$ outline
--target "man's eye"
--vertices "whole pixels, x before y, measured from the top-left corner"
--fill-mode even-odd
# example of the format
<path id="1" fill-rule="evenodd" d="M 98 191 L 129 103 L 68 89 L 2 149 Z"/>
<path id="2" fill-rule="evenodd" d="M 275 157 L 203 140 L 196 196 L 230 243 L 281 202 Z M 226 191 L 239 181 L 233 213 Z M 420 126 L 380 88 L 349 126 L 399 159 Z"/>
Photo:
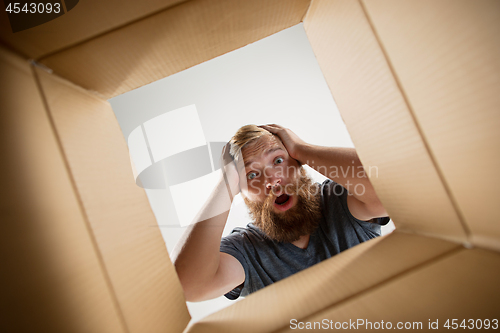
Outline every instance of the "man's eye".
<path id="1" fill-rule="evenodd" d="M 274 163 L 276 164 L 280 164 L 284 162 L 284 159 L 281 157 L 277 157 L 279 158 L 276 158 Z"/>
<path id="2" fill-rule="evenodd" d="M 247 178 L 250 180 L 255 178 L 256 176 L 257 178 L 257 174 L 256 172 L 252 172 L 247 174 Z"/>

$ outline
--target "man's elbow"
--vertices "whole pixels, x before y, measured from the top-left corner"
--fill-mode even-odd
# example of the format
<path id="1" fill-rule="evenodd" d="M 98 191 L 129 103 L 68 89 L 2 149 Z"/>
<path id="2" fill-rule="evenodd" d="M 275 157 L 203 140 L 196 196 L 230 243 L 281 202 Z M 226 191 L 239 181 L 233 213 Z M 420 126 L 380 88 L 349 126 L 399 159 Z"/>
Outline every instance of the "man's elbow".
<path id="1" fill-rule="evenodd" d="M 188 285 L 186 286 L 182 285 L 182 281 L 181 283 L 184 293 L 186 301 L 191 302 L 199 302 L 207 300 L 214 298 L 206 287 L 201 286 L 201 288 L 199 287 L 193 287 Z"/>
<path id="2" fill-rule="evenodd" d="M 186 301 L 193 302 L 198 302 L 203 301 L 209 299 L 208 295 L 208 291 L 207 289 L 208 283 L 198 280 L 200 279 L 195 279 L 190 275 L 183 271 L 179 266 L 174 263 L 179 280 L 183 290 Z"/>
<path id="3" fill-rule="evenodd" d="M 200 296 L 200 293 L 197 293 L 188 289 L 184 289 L 183 288 L 186 301 L 191 302 L 198 302 L 202 301 L 207 300 L 207 298 L 203 298 L 201 294 Z"/>
<path id="4" fill-rule="evenodd" d="M 384 217 L 388 216 L 388 214 L 385 208 L 379 200 L 377 200 L 374 202 L 366 204 L 368 210 L 370 215 L 375 218 L 376 217 Z"/>
<path id="5" fill-rule="evenodd" d="M 197 302 L 203 300 L 200 296 L 199 288 L 196 288 L 196 285 L 188 281 L 188 279 L 184 279 L 179 276 L 179 280 L 181 284 L 184 294 L 186 301 L 193 302 Z"/>

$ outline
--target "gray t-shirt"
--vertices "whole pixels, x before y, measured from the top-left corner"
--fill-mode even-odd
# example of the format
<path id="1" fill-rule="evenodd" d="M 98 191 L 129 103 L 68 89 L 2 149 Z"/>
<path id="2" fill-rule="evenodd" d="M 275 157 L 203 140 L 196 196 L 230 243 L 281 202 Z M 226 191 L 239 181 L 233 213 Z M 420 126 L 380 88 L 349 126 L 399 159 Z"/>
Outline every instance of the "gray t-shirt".
<path id="1" fill-rule="evenodd" d="M 237 259 L 243 267 L 245 272 L 245 282 L 242 286 L 237 287 L 225 295 L 229 299 L 235 299 L 249 294 L 331 257 L 349 248 L 380 235 L 380 226 L 389 223 L 389 217 L 375 219 L 370 222 L 359 220 L 352 216 L 348 209 L 347 202 L 348 192 L 344 187 L 328 179 L 321 186 L 321 203 L 322 217 L 318 228 L 311 235 L 307 249 L 302 249 L 290 243 L 282 243 L 271 240 L 259 229 L 250 222 L 246 228 L 236 228 L 226 237 L 221 240 L 220 251 L 231 255 Z"/>

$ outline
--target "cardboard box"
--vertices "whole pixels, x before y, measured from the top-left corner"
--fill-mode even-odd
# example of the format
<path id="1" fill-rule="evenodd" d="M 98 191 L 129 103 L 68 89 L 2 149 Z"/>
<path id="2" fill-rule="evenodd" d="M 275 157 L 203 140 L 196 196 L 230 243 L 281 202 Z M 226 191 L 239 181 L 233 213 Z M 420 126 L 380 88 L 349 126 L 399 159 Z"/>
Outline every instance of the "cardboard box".
<path id="1" fill-rule="evenodd" d="M 138 2 L 137 1 L 85 1 L 58 19 L 13 35 L 4 11 L 1 15 L 0 36 L 1 109 L 0 118 L 2 188 L 0 204 L 1 218 L 2 295 L 0 309 L 2 331 L 94 332 L 270 332 L 294 330 L 293 323 L 364 321 L 421 322 L 424 330 L 437 320 L 441 329 L 447 319 L 499 319 L 500 237 L 499 210 L 500 170 L 500 2 L 494 0 L 424 1 L 373 0 L 367 1 L 331 0 L 207 0 Z M 191 324 L 179 281 L 157 228 L 144 191 L 134 183 L 125 141 L 107 99 L 157 80 L 302 22 L 326 79 L 363 163 L 378 166 L 379 174 L 370 180 L 398 229 L 393 234 L 360 245 L 256 293 L 230 307 Z M 28 59 L 34 59 L 51 70 L 40 67 Z"/>

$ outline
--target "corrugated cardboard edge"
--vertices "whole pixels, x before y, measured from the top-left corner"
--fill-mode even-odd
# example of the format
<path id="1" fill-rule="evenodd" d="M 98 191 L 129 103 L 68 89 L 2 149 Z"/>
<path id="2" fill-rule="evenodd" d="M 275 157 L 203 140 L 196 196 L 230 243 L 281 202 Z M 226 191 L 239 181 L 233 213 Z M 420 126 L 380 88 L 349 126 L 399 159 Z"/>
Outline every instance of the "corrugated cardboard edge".
<path id="1" fill-rule="evenodd" d="M 65 153 L 64 152 L 62 142 L 48 104 L 46 95 L 44 93 L 42 84 L 40 80 L 40 74 L 42 70 L 49 74 L 53 74 L 45 68 L 36 65 L 36 63 L 32 62 L 31 67 L 38 89 L 39 89 L 48 118 L 57 141 L 58 146 L 70 179 L 72 188 L 78 201 L 86 228 L 93 245 L 96 257 L 99 263 L 109 291 L 112 296 L 113 303 L 117 311 L 120 321 L 125 332 L 129 332 L 121 307 L 116 297 L 116 293 L 114 289 L 107 270 L 100 250 L 96 240 L 95 235 L 90 225 L 85 208 L 78 193 L 77 185 L 74 178 L 69 162 Z M 72 85 L 74 88 L 78 89 L 78 86 Z"/>
<path id="2" fill-rule="evenodd" d="M 382 284 L 350 299 L 325 309 L 313 315 L 299 320 L 305 323 L 332 321 L 334 328 L 337 322 L 341 325 L 347 321 L 347 328 L 352 328 L 352 322 L 356 323 L 359 319 L 373 324 L 358 327 L 354 325 L 355 329 L 373 331 L 381 331 L 381 322 L 385 322 L 384 329 L 404 329 L 405 324 L 413 330 L 432 331 L 430 324 L 438 321 L 435 331 L 446 331 L 445 323 L 456 329 L 464 329 L 457 326 L 464 322 L 467 329 L 478 330 L 486 327 L 486 318 L 491 325 L 493 319 L 498 320 L 500 289 L 498 282 L 500 275 L 500 255 L 496 252 L 480 249 L 467 250 L 463 249 L 451 253 L 421 267 L 400 276 L 388 283 Z M 294 331 L 292 325 L 276 332 L 285 332 Z M 474 322 L 471 326 L 470 318 Z M 392 327 L 387 326 L 388 321 Z"/>
<path id="3" fill-rule="evenodd" d="M 70 11 L 55 19 L 32 28 L 14 33 L 13 34 L 5 10 L 0 15 L 0 39 L 7 47 L 28 58 L 37 59 L 73 46 L 106 33 L 147 17 L 176 5 L 184 0 L 160 0 L 146 1 L 114 0 L 110 1 L 92 0 L 81 1 Z M 64 7 L 65 1 L 61 1 Z"/>
<path id="4" fill-rule="evenodd" d="M 109 98 L 137 88 L 168 76 L 239 48 L 299 23 L 309 5 L 309 0 L 256 0 L 252 1 L 216 0 L 191 0 L 180 4 L 161 12 L 63 51 L 41 59 L 40 62 L 54 70 L 59 75 L 89 90 L 94 90 Z"/>
<path id="5" fill-rule="evenodd" d="M 2 294 L 2 328 L 9 331 L 33 331 L 46 332 L 67 331 L 78 332 L 102 330 L 127 332 L 108 283 L 105 270 L 98 256 L 98 252 L 92 233 L 89 229 L 73 183 L 38 83 L 28 61 L 0 47 L 0 57 L 2 69 L 2 93 L 1 104 L 2 136 L 5 140 L 2 151 L 4 186 L 2 190 L 2 203 L 8 206 L 1 208 L 3 225 L 2 240 L 2 266 L 6 274 L 2 274 L 2 288 L 8 288 Z"/>
<path id="6" fill-rule="evenodd" d="M 498 226 L 500 187 L 500 130 L 500 79 L 500 1 L 486 0 L 477 2 L 444 0 L 439 2 L 425 0 L 414 2 L 405 2 L 389 0 L 360 1 L 388 61 L 395 79 L 409 106 L 413 117 L 442 182 L 466 232 L 470 235 L 474 245 L 500 250 L 500 230 Z"/>
<path id="7" fill-rule="evenodd" d="M 272 332 L 287 326 L 292 318 L 301 319 L 312 315 L 336 304 L 340 304 L 356 296 L 393 280 L 412 271 L 459 250 L 460 245 L 439 239 L 407 234 L 397 231 L 389 235 L 371 240 L 361 244 L 283 280 L 277 282 L 249 296 L 244 300 L 189 325 L 184 333 L 205 332 Z"/>
<path id="8" fill-rule="evenodd" d="M 425 143 L 416 125 L 409 106 L 396 80 L 362 7 L 358 1 L 314 1 L 303 24 L 316 57 L 365 168 L 377 167 L 377 175 L 370 180 L 384 206 L 398 228 L 424 235 L 432 235 L 462 243 L 470 242 L 433 162 Z"/>
<path id="9" fill-rule="evenodd" d="M 99 252 L 109 277 L 110 287 L 115 295 L 129 332 L 161 332 L 167 327 L 173 332 L 181 332 L 190 319 L 180 283 L 168 256 L 165 246 L 143 189 L 136 186 L 130 168 L 128 152 L 126 145 L 109 103 L 77 86 L 37 68 L 37 74 L 64 154 L 87 220 L 94 235 Z"/>

